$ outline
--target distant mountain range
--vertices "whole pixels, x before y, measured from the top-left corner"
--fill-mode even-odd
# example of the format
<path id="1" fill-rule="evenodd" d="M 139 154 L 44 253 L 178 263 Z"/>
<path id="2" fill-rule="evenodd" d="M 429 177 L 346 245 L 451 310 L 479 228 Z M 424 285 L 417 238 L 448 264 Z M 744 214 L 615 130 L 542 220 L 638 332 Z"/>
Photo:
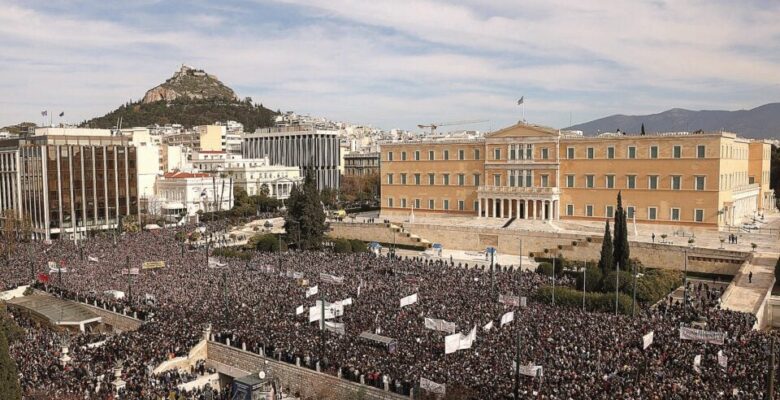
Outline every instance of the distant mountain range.
<path id="1" fill-rule="evenodd" d="M 243 124 L 245 131 L 252 132 L 257 128 L 272 126 L 275 116 L 279 113 L 266 108 L 261 104 L 253 104 L 251 97 L 240 101 L 232 89 L 223 84 L 216 76 L 208 74 L 202 70 L 183 65 L 174 75 L 163 83 L 147 91 L 141 101 L 127 103 L 101 117 L 97 117 L 84 122 L 80 126 L 96 128 L 114 128 L 120 120 L 123 127 L 175 124 L 180 124 L 186 127 L 210 124 L 220 121 L 233 120 Z"/>
<path id="2" fill-rule="evenodd" d="M 583 131 L 587 136 L 605 132 L 614 132 L 618 130 L 629 133 L 639 133 L 643 124 L 647 133 L 656 132 L 692 132 L 697 130 L 710 131 L 716 131 L 723 130 L 736 133 L 742 136 L 753 138 L 763 138 L 780 139 L 780 103 L 771 103 L 748 110 L 729 111 L 713 110 L 695 111 L 677 108 L 651 115 L 614 115 L 569 127 L 564 129 Z"/>

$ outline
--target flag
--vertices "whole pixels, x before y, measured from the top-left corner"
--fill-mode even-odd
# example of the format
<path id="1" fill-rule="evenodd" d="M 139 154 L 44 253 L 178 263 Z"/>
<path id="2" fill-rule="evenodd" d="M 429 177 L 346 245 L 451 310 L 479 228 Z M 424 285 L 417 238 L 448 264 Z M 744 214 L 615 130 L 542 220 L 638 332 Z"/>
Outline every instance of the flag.
<path id="1" fill-rule="evenodd" d="M 47 110 L 45 110 L 41 112 L 42 117 L 43 116 L 47 116 L 48 114 Z"/>
<path id="2" fill-rule="evenodd" d="M 647 334 L 643 336 L 643 350 L 648 348 L 653 342 L 654 336 L 654 331 L 652 331 Z"/>
<path id="3" fill-rule="evenodd" d="M 426 390 L 432 393 L 442 394 L 446 394 L 446 384 L 440 384 L 422 377 L 420 379 L 420 389 Z"/>
<path id="4" fill-rule="evenodd" d="M 304 307 L 303 305 L 296 307 L 296 315 L 299 315 L 303 313 L 304 311 Z"/>
<path id="5" fill-rule="evenodd" d="M 701 355 L 697 355 L 694 357 L 693 368 L 695 371 L 696 372 L 700 374 L 701 372 Z"/>
<path id="6" fill-rule="evenodd" d="M 64 115 L 64 111 L 62 111 L 59 115 L 59 117 L 63 117 Z"/>
<path id="7" fill-rule="evenodd" d="M 503 326 L 513 321 L 514 319 L 514 311 L 511 311 L 506 313 L 501 317 L 500 326 L 504 327 Z"/>
<path id="8" fill-rule="evenodd" d="M 37 279 L 40 283 L 44 283 L 45 284 L 49 282 L 49 275 L 45 273 L 38 273 L 37 275 Z"/>
<path id="9" fill-rule="evenodd" d="M 719 350 L 718 353 L 718 363 L 723 369 L 727 369 L 727 366 L 728 358 L 723 352 L 723 350 Z"/>
<path id="10" fill-rule="evenodd" d="M 483 330 L 486 331 L 488 331 L 492 329 L 493 327 L 493 321 L 491 320 L 490 322 L 483 326 Z"/>
<path id="11" fill-rule="evenodd" d="M 400 307 L 402 308 L 405 306 L 413 304 L 417 302 L 418 300 L 418 296 L 416 292 L 415 294 L 405 297 L 400 300 Z"/>
<path id="12" fill-rule="evenodd" d="M 311 287 L 306 290 L 306 295 L 305 293 L 306 298 L 310 297 L 310 296 L 318 294 L 318 286 L 316 285 L 312 287 Z"/>
<path id="13" fill-rule="evenodd" d="M 517 104 L 519 105 L 522 105 L 524 102 L 524 96 L 521 96 L 522 97 L 518 100 Z"/>
<path id="14" fill-rule="evenodd" d="M 207 193 L 207 189 L 205 188 L 201 191 L 200 196 L 202 197 L 206 197 Z"/>

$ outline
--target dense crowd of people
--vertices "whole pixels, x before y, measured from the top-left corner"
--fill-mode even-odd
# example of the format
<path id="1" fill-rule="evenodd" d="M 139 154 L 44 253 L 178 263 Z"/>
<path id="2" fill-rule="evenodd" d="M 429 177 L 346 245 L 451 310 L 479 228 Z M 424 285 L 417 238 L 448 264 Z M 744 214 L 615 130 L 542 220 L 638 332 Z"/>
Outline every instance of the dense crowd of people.
<path id="1" fill-rule="evenodd" d="M 694 288 L 696 304 L 686 307 L 671 301 L 641 312 L 637 317 L 588 312 L 575 308 L 561 308 L 532 301 L 530 295 L 550 278 L 532 272 L 500 267 L 493 276 L 487 270 L 427 259 L 396 259 L 365 253 L 347 255 L 319 252 L 256 253 L 250 261 L 223 258 L 220 265 L 208 264 L 205 248 L 189 249 L 175 239 L 176 229 L 124 234 L 115 244 L 109 235 L 81 241 L 82 251 L 71 241 L 17 244 L 0 277 L 0 287 L 16 287 L 48 273 L 47 261 L 55 261 L 68 271 L 36 286 L 61 296 L 90 302 L 98 301 L 137 312 L 145 322 L 137 331 L 116 334 L 94 333 L 71 336 L 31 322 L 15 310 L 12 315 L 28 334 L 10 346 L 19 367 L 22 386 L 27 394 L 40 390 L 55 394 L 74 394 L 84 398 L 107 398 L 112 391 L 113 367 L 122 361 L 127 396 L 140 399 L 160 399 L 197 374 L 152 374 L 153 368 L 166 359 L 184 354 L 201 339 L 204 326 L 212 326 L 213 339 L 260 354 L 313 369 L 319 364 L 323 372 L 383 388 L 385 384 L 396 393 L 409 394 L 423 378 L 446 385 L 448 393 L 457 392 L 474 399 L 511 398 L 515 379 L 513 360 L 543 367 L 540 376 L 519 376 L 520 396 L 547 399 L 593 399 L 636 398 L 658 399 L 765 398 L 771 333 L 753 331 L 754 315 L 721 310 L 713 303 L 716 289 Z M 425 317 L 452 321 L 464 335 L 476 326 L 476 340 L 471 348 L 445 355 L 444 337 L 450 334 L 424 328 Z M 332 303 L 352 297 L 353 301 L 332 322 L 344 323 L 344 334 L 328 331 L 322 335 L 318 322 L 309 322 L 309 309 L 319 299 Z M 702 329 L 727 333 L 723 346 L 679 339 L 679 327 L 698 320 Z M 165 268 L 141 271 L 129 279 L 121 273 L 127 259 L 131 268 L 140 268 L 145 261 L 165 261 Z M 498 294 L 529 297 L 526 307 L 505 305 L 496 301 Z M 366 331 L 396 340 L 393 353 L 385 345 L 358 337 Z M 59 362 L 62 339 L 69 336 L 71 361 L 64 367 Z M 399 299 L 417 293 L 418 302 L 400 308 Z M 500 317 L 514 310 L 514 321 L 500 327 Z M 642 336 L 652 331 L 655 341 L 644 350 Z M 205 399 L 203 391 L 180 394 L 191 399 Z M 105 291 L 126 291 L 126 297 L 118 301 Z M 717 363 L 720 350 L 729 359 L 725 368 Z M 317 284 L 319 293 L 307 298 L 306 291 Z M 702 355 L 699 371 L 694 371 L 695 356 Z M 87 347 L 86 343 L 105 341 L 101 346 Z M 322 273 L 344 280 L 322 279 Z M 575 285 L 563 278 L 555 284 Z M 300 305 L 306 312 L 295 313 Z"/>

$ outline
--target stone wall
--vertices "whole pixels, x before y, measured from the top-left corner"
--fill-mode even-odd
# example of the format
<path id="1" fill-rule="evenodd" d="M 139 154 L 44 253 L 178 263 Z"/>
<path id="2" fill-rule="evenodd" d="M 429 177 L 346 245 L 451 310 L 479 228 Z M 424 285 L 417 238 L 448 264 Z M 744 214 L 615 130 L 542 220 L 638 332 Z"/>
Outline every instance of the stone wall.
<path id="1" fill-rule="evenodd" d="M 765 306 L 764 317 L 760 328 L 764 328 L 768 327 L 773 328 L 780 328 L 780 296 L 770 296 L 765 299 L 764 308 Z"/>
<path id="2" fill-rule="evenodd" d="M 115 329 L 124 332 L 137 330 L 143 323 L 143 321 L 128 316 L 91 305 L 83 303 L 78 303 L 84 306 L 88 308 L 88 309 L 102 318 L 102 323 L 110 325 Z"/>
<path id="3" fill-rule="evenodd" d="M 427 246 L 418 240 L 409 236 L 409 232 L 402 231 L 397 225 L 384 224 L 350 223 L 346 223 L 330 222 L 331 230 L 329 234 L 334 237 L 367 241 L 375 241 L 381 243 L 390 244 L 395 243 L 400 245 L 419 246 Z M 426 239 L 423 235 L 419 237 Z M 411 232 L 418 235 L 416 232 Z"/>
<path id="4" fill-rule="evenodd" d="M 332 399 L 348 399 L 355 398 L 359 391 L 364 393 L 363 400 L 390 400 L 409 399 L 406 397 L 372 387 L 355 383 L 333 376 L 260 356 L 256 354 L 215 342 L 209 340 L 207 348 L 208 361 L 213 361 L 217 365 L 222 364 L 233 368 L 236 373 L 250 372 L 255 373 L 270 367 L 271 374 L 279 379 L 281 384 L 285 388 L 289 388 L 292 393 L 299 392 L 303 398 Z"/>

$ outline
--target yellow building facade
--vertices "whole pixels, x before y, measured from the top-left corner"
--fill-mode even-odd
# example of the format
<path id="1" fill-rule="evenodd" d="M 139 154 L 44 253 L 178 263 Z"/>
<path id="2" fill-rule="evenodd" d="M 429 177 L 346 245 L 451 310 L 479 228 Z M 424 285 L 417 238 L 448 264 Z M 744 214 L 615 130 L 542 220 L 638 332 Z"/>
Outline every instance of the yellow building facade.
<path id="1" fill-rule="evenodd" d="M 614 216 L 616 196 L 620 190 L 629 218 L 640 223 L 706 226 L 736 225 L 775 206 L 774 194 L 768 187 L 770 147 L 768 143 L 740 138 L 731 133 L 664 134 L 650 135 L 606 135 L 587 137 L 529 124 L 518 124 L 486 135 L 480 139 L 401 142 L 383 144 L 381 150 L 382 214 L 387 215 L 470 215 L 486 218 L 601 220 Z"/>

